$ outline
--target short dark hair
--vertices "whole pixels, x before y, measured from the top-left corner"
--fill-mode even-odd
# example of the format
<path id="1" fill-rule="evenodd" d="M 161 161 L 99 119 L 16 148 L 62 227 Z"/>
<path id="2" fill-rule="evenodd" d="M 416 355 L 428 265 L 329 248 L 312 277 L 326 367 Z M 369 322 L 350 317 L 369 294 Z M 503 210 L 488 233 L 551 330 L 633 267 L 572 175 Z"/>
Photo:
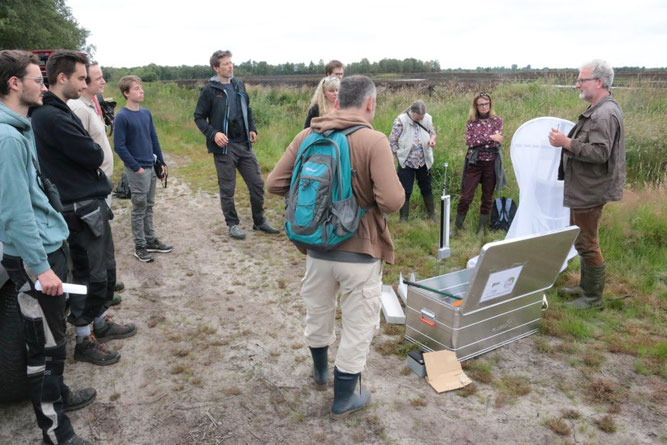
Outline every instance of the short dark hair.
<path id="1" fill-rule="evenodd" d="M 341 82 L 338 94 L 338 100 L 340 109 L 355 108 L 361 107 L 367 98 L 376 96 L 376 87 L 372 80 L 366 76 L 360 75 L 352 75 L 344 78 Z"/>
<path id="2" fill-rule="evenodd" d="M 221 58 L 228 57 L 232 57 L 232 55 L 231 51 L 227 50 L 218 50 L 213 53 L 213 54 L 210 59 L 210 64 L 211 68 L 219 67 L 220 61 Z"/>
<path id="3" fill-rule="evenodd" d="M 325 67 L 325 76 L 330 76 L 333 72 L 334 69 L 339 68 L 343 68 L 344 66 L 342 62 L 334 59 L 327 63 Z"/>
<path id="4" fill-rule="evenodd" d="M 11 77 L 22 77 L 26 75 L 27 68 L 29 64 L 39 65 L 39 58 L 35 55 L 26 51 L 16 50 L 2 50 L 0 53 L 0 96 L 6 96 L 9 92 L 9 87 L 8 82 Z"/>
<path id="5" fill-rule="evenodd" d="M 58 50 L 51 54 L 46 63 L 46 68 L 47 78 L 50 85 L 55 85 L 57 82 L 57 78 L 60 73 L 65 74 L 68 78 L 72 75 L 76 68 L 77 62 L 87 66 L 89 63 L 88 57 L 84 54 L 79 52 L 63 50 Z"/>

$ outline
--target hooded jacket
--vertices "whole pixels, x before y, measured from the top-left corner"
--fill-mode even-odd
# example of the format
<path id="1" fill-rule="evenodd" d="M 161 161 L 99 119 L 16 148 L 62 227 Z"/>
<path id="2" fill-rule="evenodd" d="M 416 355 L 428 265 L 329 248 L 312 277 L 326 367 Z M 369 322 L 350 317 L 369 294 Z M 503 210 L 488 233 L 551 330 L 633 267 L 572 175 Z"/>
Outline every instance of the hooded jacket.
<path id="1" fill-rule="evenodd" d="M 223 148 L 218 146 L 214 140 L 216 133 L 221 132 L 228 136 L 229 102 L 225 88 L 222 85 L 217 76 L 212 76 L 207 85 L 202 88 L 194 113 L 194 121 L 201 132 L 205 135 L 207 148 L 209 153 L 214 153 L 221 154 L 226 152 Z M 242 81 L 232 78 L 230 82 L 239 98 L 249 148 L 252 149 L 250 142 L 250 131 L 257 133 L 251 108 L 249 107 L 250 100 Z"/>
<path id="2" fill-rule="evenodd" d="M 68 105 L 51 92 L 47 92 L 43 98 L 43 106 L 32 109 L 32 122 L 42 173 L 54 183 L 58 189 L 63 205 L 94 198 L 105 199 L 112 189 L 111 182 L 100 168 L 104 158 L 104 151 L 90 136 L 83 126 L 80 120 Z"/>
<path id="3" fill-rule="evenodd" d="M 42 273 L 50 268 L 47 255 L 57 250 L 68 237 L 69 233 L 62 215 L 54 210 L 49 203 L 48 199 L 40 187 L 32 157 L 38 164 L 33 132 L 28 118 L 18 115 L 0 101 L 0 210 L 0 240 L 4 245 L 4 253 L 22 258 L 26 266 L 37 275 Z"/>
<path id="4" fill-rule="evenodd" d="M 289 191 L 292 173 L 299 148 L 307 136 L 314 131 L 320 133 L 330 130 L 340 130 L 359 125 L 367 127 L 357 130 L 348 136 L 351 166 L 356 172 L 352 181 L 353 192 L 360 206 L 368 209 L 361 221 L 357 232 L 349 239 L 340 245 L 336 250 L 366 254 L 389 263 L 394 263 L 393 244 L 384 213 L 393 213 L 401 208 L 405 199 L 405 193 L 396 173 L 392 154 L 387 137 L 382 133 L 374 130 L 369 122 L 347 110 L 337 110 L 324 116 L 312 120 L 311 127 L 301 131 L 289 145 L 283 155 L 267 178 L 267 188 L 270 193 L 285 196 Z"/>

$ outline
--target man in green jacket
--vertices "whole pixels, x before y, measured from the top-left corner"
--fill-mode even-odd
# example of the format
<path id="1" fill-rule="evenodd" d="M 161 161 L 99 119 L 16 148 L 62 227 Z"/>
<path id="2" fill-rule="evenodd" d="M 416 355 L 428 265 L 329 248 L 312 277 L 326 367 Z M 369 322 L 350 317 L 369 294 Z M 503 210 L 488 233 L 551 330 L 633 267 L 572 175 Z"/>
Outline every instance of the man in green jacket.
<path id="1" fill-rule="evenodd" d="M 90 443 L 76 436 L 65 412 L 81 408 L 92 403 L 97 393 L 92 387 L 73 393 L 63 382 L 64 361 L 66 356 L 65 341 L 65 297 L 62 284 L 68 274 L 66 241 L 69 232 L 62 215 L 55 210 L 52 204 L 58 206 L 57 198 L 46 194 L 48 183 L 39 171 L 33 132 L 27 115 L 29 107 L 42 105 L 42 96 L 46 91 L 36 56 L 22 51 L 6 50 L 0 52 L 0 210 L 0 240 L 4 245 L 3 266 L 18 290 L 18 300 L 24 321 L 28 363 L 27 372 L 30 396 L 45 443 L 85 444 Z M 43 291 L 37 291 L 33 284 L 35 277 L 39 280 Z"/>
<path id="2" fill-rule="evenodd" d="M 621 200 L 625 179 L 625 143 L 623 113 L 619 105 L 611 96 L 610 90 L 615 72 L 605 61 L 594 60 L 581 67 L 575 85 L 580 92 L 579 97 L 591 104 L 580 116 L 577 123 L 567 136 L 560 131 L 552 130 L 549 135 L 551 145 L 562 148 L 561 161 L 558 180 L 564 180 L 564 206 L 570 208 L 570 223 L 581 228 L 575 243 L 581 262 L 581 283 L 573 288 L 562 288 L 560 293 L 578 299 L 568 304 L 576 309 L 603 308 L 602 295 L 605 282 L 605 264 L 599 245 L 599 228 L 603 205 L 608 202 Z"/>

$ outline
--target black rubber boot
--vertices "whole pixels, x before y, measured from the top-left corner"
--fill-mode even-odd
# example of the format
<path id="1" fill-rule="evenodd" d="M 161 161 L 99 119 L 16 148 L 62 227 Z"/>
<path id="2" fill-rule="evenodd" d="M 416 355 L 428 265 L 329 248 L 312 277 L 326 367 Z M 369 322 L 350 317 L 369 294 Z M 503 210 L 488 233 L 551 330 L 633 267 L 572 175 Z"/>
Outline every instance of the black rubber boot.
<path id="1" fill-rule="evenodd" d="M 330 414 L 333 420 L 338 420 L 343 419 L 351 413 L 359 410 L 365 407 L 370 401 L 370 393 L 366 390 L 360 388 L 359 393 L 355 392 L 357 382 L 361 377 L 361 373 L 353 374 L 343 373 L 334 366 L 334 399 Z"/>
<path id="2" fill-rule="evenodd" d="M 424 201 L 427 212 L 428 219 L 431 221 L 436 221 L 435 209 L 434 204 L 434 200 L 433 196 L 429 196 L 431 197 L 423 197 Z"/>
<path id="3" fill-rule="evenodd" d="M 324 391 L 327 389 L 329 377 L 328 370 L 328 346 L 318 348 L 310 348 L 313 361 L 313 371 L 312 375 L 314 380 L 314 385 L 317 390 Z"/>
<path id="4" fill-rule="evenodd" d="M 459 214 L 457 213 L 454 227 L 451 231 L 450 233 L 450 237 L 454 237 L 457 236 L 462 228 L 466 217 L 466 214 Z"/>
<path id="5" fill-rule="evenodd" d="M 489 223 L 490 219 L 490 215 L 488 214 L 480 214 L 480 218 L 478 227 L 475 234 L 479 234 L 482 229 L 485 236 L 488 232 Z"/>
<path id="6" fill-rule="evenodd" d="M 407 222 L 409 218 L 409 200 L 406 200 L 403 206 L 401 207 L 400 212 L 400 222 Z"/>
<path id="7" fill-rule="evenodd" d="M 581 266 L 582 272 L 582 279 L 581 286 L 585 294 L 574 301 L 567 303 L 567 306 L 577 309 L 603 309 L 603 305 L 602 296 L 605 284 L 605 271 L 606 265 L 596 266 L 589 266 L 582 262 Z"/>
<path id="8" fill-rule="evenodd" d="M 585 277 L 586 269 L 584 265 L 583 261 L 581 261 L 580 275 L 580 279 L 579 283 L 575 286 L 571 287 L 561 287 L 558 289 L 558 293 L 562 298 L 575 299 L 582 297 L 584 295 L 584 291 L 581 282 L 585 281 Z"/>

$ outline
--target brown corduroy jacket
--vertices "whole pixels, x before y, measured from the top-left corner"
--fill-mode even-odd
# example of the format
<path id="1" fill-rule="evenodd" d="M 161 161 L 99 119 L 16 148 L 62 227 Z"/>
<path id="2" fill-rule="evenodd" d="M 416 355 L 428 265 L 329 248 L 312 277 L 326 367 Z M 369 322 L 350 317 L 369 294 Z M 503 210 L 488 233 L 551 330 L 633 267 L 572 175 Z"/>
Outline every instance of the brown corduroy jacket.
<path id="1" fill-rule="evenodd" d="M 295 161 L 299 148 L 306 137 L 314 131 L 320 133 L 332 129 L 339 130 L 359 125 L 367 126 L 349 135 L 351 167 L 357 172 L 352 181 L 353 192 L 359 205 L 368 209 L 361 222 L 357 233 L 338 247 L 337 250 L 367 254 L 390 263 L 394 263 L 393 244 L 384 213 L 396 212 L 404 204 L 405 192 L 397 177 L 392 154 L 387 137 L 383 133 L 373 130 L 370 123 L 352 112 L 344 110 L 337 110 L 324 116 L 312 120 L 311 127 L 300 132 L 289 145 L 283 155 L 267 178 L 267 188 L 270 193 L 284 196 L 288 193 Z"/>

